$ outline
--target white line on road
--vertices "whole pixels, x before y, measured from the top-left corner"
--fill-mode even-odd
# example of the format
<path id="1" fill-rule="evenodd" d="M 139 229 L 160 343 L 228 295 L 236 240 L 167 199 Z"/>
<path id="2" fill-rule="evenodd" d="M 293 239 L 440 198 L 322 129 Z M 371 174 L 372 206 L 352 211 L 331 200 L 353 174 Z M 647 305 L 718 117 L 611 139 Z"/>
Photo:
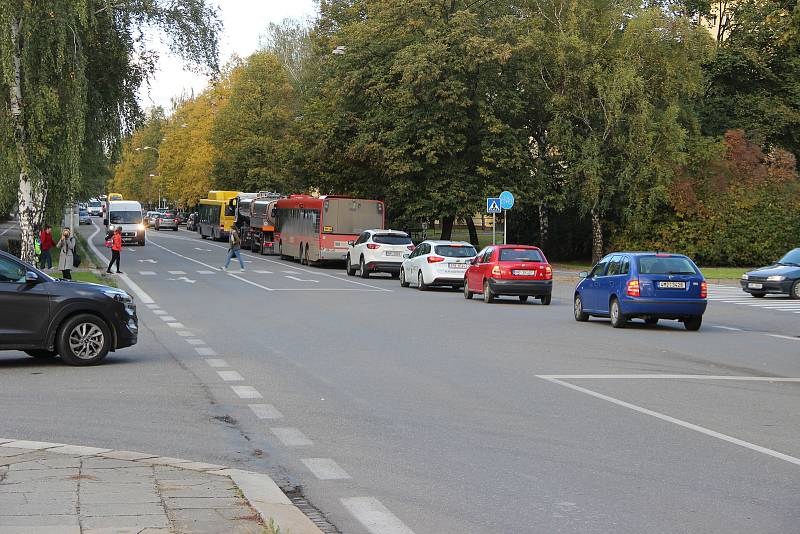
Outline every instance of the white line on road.
<path id="1" fill-rule="evenodd" d="M 186 273 L 185 271 L 177 270 L 169 270 L 168 273 L 172 275 L 186 275 Z"/>
<path id="2" fill-rule="evenodd" d="M 153 303 L 148 303 L 150 304 L 146 304 L 147 307 L 151 309 L 157 309 L 161 307 L 157 304 Z"/>
<path id="3" fill-rule="evenodd" d="M 207 359 L 205 360 L 208 365 L 213 368 L 220 368 L 229 367 L 228 363 L 223 359 Z"/>
<path id="4" fill-rule="evenodd" d="M 282 272 L 286 274 L 300 274 L 299 272 L 291 270 L 283 270 Z"/>
<path id="5" fill-rule="evenodd" d="M 275 436 L 286 446 L 291 447 L 307 446 L 314 445 L 312 441 L 302 433 L 299 429 L 291 427 L 274 427 L 270 429 Z"/>
<path id="6" fill-rule="evenodd" d="M 739 332 L 744 330 L 737 328 L 718 325 L 713 325 L 712 328 L 715 328 L 730 331 L 735 331 Z"/>
<path id="7" fill-rule="evenodd" d="M 260 399 L 264 397 L 260 394 L 257 390 L 251 386 L 231 386 L 232 390 L 242 399 Z"/>
<path id="8" fill-rule="evenodd" d="M 576 374 L 572 375 L 535 375 L 546 380 L 555 379 L 598 379 L 602 380 L 611 379 L 671 379 L 710 380 L 756 381 L 779 382 L 800 382 L 800 377 L 779 377 L 757 376 L 717 375 L 699 375 L 677 374 Z"/>
<path id="9" fill-rule="evenodd" d="M 795 341 L 800 341 L 800 338 L 782 335 L 774 334 L 765 334 L 770 337 L 788 340 Z"/>
<path id="10" fill-rule="evenodd" d="M 262 419 L 278 419 L 283 418 L 283 414 L 272 405 L 270 404 L 250 404 L 249 407 L 254 413 L 257 418 Z"/>
<path id="11" fill-rule="evenodd" d="M 150 240 L 149 241 L 151 244 L 166 251 L 179 257 L 198 264 L 203 266 L 214 271 L 220 271 L 221 269 L 210 265 L 200 261 L 178 253 L 171 250 Z"/>
<path id="12" fill-rule="evenodd" d="M 144 304 L 151 304 L 155 302 L 154 300 L 125 274 L 119 274 L 118 276 L 131 290 L 139 299 Z M 89 246 L 99 260 L 105 258 L 96 247 L 93 242 L 94 237 L 99 233 L 100 227 L 96 226 L 95 232 L 91 235 L 87 241 Z"/>
<path id="13" fill-rule="evenodd" d="M 800 459 L 765 447 L 761 446 L 685 421 L 606 395 L 544 375 L 538 375 L 539 377 L 554 383 L 594 397 L 667 422 L 740 446 L 800 466 Z M 800 379 L 772 379 L 776 381 L 800 381 Z M 765 377 L 753 377 L 761 380 Z"/>
<path id="14" fill-rule="evenodd" d="M 332 480 L 351 479 L 352 477 L 332 459 L 326 458 L 305 458 L 300 461 L 320 480 Z"/>
<path id="15" fill-rule="evenodd" d="M 227 370 L 229 371 L 217 371 L 217 375 L 218 374 L 222 380 L 230 382 L 231 381 L 243 381 L 244 379 L 237 371 L 233 371 Z"/>
<path id="16" fill-rule="evenodd" d="M 175 317 L 167 315 L 163 316 L 160 316 L 160 318 L 166 322 L 174 322 L 178 320 Z"/>
<path id="17" fill-rule="evenodd" d="M 319 281 L 317 280 L 307 279 L 303 279 L 293 276 L 287 275 L 286 278 L 294 280 L 300 282 L 306 282 L 319 283 Z"/>
<path id="18" fill-rule="evenodd" d="M 168 312 L 164 311 L 166 310 L 157 309 L 152 310 L 152 312 L 156 315 L 163 316 L 167 315 Z"/>
<path id="19" fill-rule="evenodd" d="M 213 271 L 203 270 L 199 270 L 195 272 L 197 273 L 195 274 L 208 275 L 214 274 L 214 272 Z"/>
<path id="20" fill-rule="evenodd" d="M 274 274 L 270 271 L 262 270 L 253 270 L 252 272 L 256 273 L 257 274 Z"/>
<path id="21" fill-rule="evenodd" d="M 227 273 L 228 275 L 229 276 L 246 283 L 262 289 L 268 291 L 274 291 L 274 289 L 267 287 L 252 281 L 246 279 L 231 273 Z"/>
<path id="22" fill-rule="evenodd" d="M 355 518 L 372 534 L 414 534 L 412 530 L 408 527 L 379 501 L 371 497 L 353 497 L 340 499 L 342 503 Z"/>
<path id="23" fill-rule="evenodd" d="M 156 274 L 156 272 L 152 271 L 139 271 L 139 274 L 143 276 L 155 276 Z"/>
<path id="24" fill-rule="evenodd" d="M 183 323 L 177 322 L 170 322 L 172 323 L 167 323 L 168 326 L 175 329 L 181 329 L 185 328 L 185 325 Z"/>
<path id="25" fill-rule="evenodd" d="M 175 333 L 181 337 L 190 337 L 194 335 L 192 332 L 184 330 L 180 330 Z"/>
<path id="26" fill-rule="evenodd" d="M 199 355 L 204 356 L 214 356 L 218 355 L 216 351 L 213 349 L 209 347 L 196 347 L 195 350 Z"/>
<path id="27" fill-rule="evenodd" d="M 188 338 L 186 340 L 188 344 L 195 346 L 205 345 L 206 343 L 204 340 L 195 338 Z"/>

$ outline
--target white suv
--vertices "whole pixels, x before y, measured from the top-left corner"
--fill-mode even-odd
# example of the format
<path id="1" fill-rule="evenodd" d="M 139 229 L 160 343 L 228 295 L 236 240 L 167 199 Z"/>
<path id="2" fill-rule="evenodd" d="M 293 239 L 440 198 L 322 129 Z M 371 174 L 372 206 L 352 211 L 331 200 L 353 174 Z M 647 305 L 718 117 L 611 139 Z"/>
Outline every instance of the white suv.
<path id="1" fill-rule="evenodd" d="M 359 270 L 362 278 L 368 278 L 371 272 L 382 272 L 391 273 L 394 278 L 400 274 L 400 268 L 405 256 L 414 249 L 413 242 L 407 233 L 399 231 L 374 229 L 362 232 L 357 240 L 349 242 L 350 248 L 346 257 L 346 270 L 348 275 L 353 276 Z"/>
<path id="2" fill-rule="evenodd" d="M 462 242 L 435 240 L 426 240 L 419 244 L 414 251 L 402 264 L 400 274 L 400 282 L 402 287 L 409 287 L 413 281 L 421 291 L 431 286 L 450 286 L 454 288 L 461 288 L 464 283 L 465 273 L 472 260 L 477 254 L 476 250 L 470 243 Z"/>

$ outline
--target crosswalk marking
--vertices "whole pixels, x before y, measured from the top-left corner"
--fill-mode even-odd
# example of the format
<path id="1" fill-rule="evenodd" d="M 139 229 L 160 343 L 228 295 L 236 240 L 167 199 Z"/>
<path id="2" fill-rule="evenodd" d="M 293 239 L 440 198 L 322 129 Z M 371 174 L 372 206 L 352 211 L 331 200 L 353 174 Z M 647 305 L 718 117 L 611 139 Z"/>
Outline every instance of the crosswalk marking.
<path id="1" fill-rule="evenodd" d="M 709 284 L 708 289 L 708 301 L 737 305 L 742 305 L 754 308 L 780 312 L 800 313 L 800 301 L 792 300 L 786 297 L 777 296 L 760 298 L 753 297 L 744 292 L 741 288 L 732 286 L 716 285 Z"/>

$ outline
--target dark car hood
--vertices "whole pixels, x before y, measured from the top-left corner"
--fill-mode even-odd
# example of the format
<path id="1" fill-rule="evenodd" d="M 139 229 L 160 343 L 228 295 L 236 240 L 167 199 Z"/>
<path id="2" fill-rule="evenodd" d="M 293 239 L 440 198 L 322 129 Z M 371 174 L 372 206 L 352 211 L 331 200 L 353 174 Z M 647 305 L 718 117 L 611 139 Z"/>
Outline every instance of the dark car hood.
<path id="1" fill-rule="evenodd" d="M 748 272 L 748 276 L 764 277 L 775 276 L 800 277 L 800 267 L 774 264 L 769 266 L 760 268 L 756 270 Z"/>
<path id="2" fill-rule="evenodd" d="M 101 294 L 103 290 L 114 289 L 112 287 L 94 283 L 63 280 L 57 280 L 55 283 L 63 287 L 67 287 L 71 290 L 80 293 Z"/>

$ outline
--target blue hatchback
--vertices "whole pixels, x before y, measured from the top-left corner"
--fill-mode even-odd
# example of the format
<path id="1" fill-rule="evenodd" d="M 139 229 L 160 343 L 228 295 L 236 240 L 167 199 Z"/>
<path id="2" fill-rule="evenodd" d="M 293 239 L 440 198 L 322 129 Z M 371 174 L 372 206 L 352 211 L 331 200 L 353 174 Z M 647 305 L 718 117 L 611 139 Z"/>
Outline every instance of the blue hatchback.
<path id="1" fill-rule="evenodd" d="M 576 287 L 574 297 L 574 316 L 577 321 L 584 322 L 591 316 L 609 317 L 614 328 L 624 327 L 627 321 L 633 318 L 641 318 L 648 324 L 656 324 L 660 318 L 682 321 L 688 331 L 700 330 L 703 315 L 707 306 L 707 285 L 701 272 L 691 259 L 683 255 L 659 253 L 620 252 L 607 255 L 588 273 L 579 273 L 582 279 Z"/>

